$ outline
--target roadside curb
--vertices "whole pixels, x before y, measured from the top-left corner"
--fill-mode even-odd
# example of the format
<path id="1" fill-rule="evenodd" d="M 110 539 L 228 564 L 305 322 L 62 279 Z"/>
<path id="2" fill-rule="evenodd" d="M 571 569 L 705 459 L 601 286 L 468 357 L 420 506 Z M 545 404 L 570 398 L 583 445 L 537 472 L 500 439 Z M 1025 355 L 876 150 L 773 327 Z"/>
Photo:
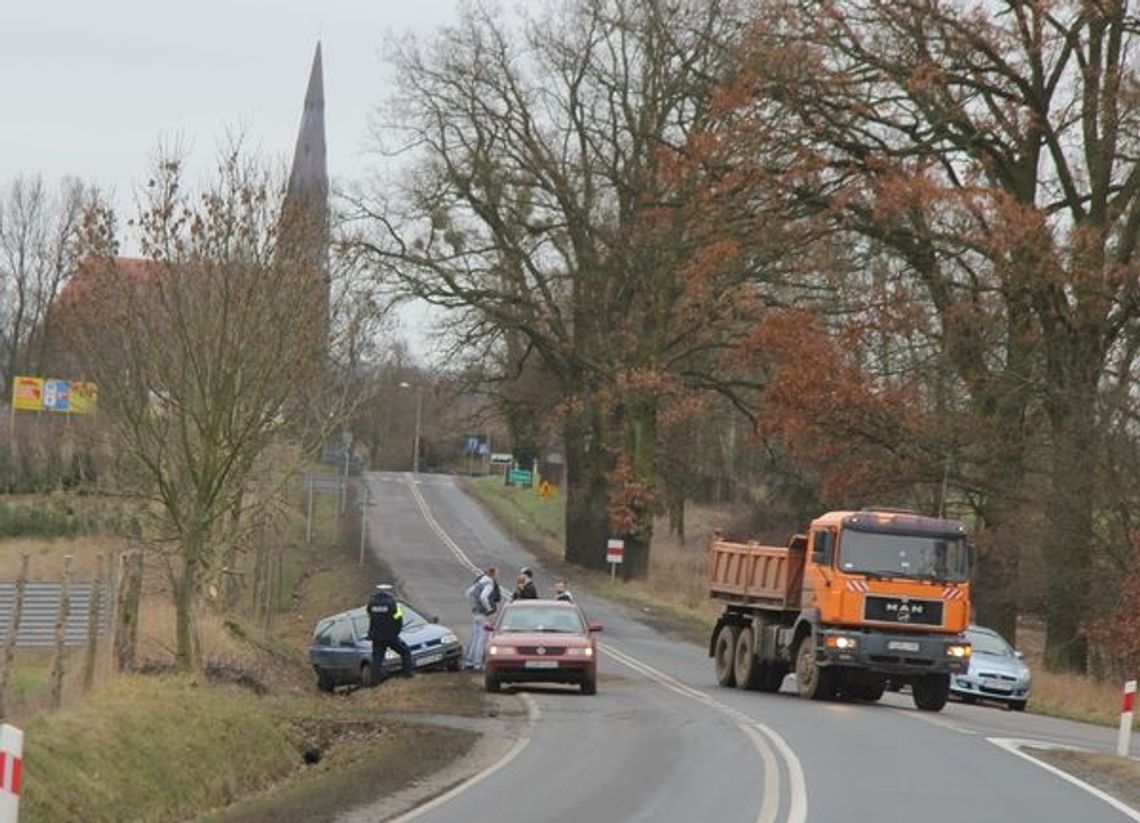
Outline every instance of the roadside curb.
<path id="1" fill-rule="evenodd" d="M 538 704 L 527 694 L 499 695 L 494 701 L 516 701 L 525 707 L 525 714 L 505 714 L 460 721 L 419 717 L 416 722 L 459 726 L 479 733 L 480 737 L 469 752 L 445 767 L 375 802 L 354 808 L 336 817 L 336 823 L 375 823 L 382 820 L 391 823 L 405 823 L 445 803 L 486 779 L 515 759 L 527 746 L 540 716 Z"/>

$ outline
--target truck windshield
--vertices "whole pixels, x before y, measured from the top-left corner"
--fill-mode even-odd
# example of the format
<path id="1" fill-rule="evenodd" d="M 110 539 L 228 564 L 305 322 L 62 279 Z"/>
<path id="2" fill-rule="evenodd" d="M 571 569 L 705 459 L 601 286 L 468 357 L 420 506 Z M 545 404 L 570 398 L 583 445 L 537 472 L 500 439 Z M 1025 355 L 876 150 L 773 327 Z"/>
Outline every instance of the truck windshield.
<path id="1" fill-rule="evenodd" d="M 909 535 L 893 533 L 879 533 L 847 529 L 842 532 L 839 545 L 839 569 L 846 571 L 948 582 L 964 582 L 968 576 L 968 550 L 965 538 L 937 535 Z"/>

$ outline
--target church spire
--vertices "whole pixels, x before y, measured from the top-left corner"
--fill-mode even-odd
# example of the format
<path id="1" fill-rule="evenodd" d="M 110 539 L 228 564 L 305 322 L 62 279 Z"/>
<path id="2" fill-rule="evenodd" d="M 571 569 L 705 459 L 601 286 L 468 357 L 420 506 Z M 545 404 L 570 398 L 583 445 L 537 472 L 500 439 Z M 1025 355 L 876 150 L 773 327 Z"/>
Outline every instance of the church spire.
<path id="1" fill-rule="evenodd" d="M 324 114 L 324 96 L 321 45 L 318 41 L 311 69 L 287 190 L 287 198 L 298 206 L 303 206 L 310 216 L 318 219 L 322 224 L 327 225 L 329 183 L 327 167 Z"/>

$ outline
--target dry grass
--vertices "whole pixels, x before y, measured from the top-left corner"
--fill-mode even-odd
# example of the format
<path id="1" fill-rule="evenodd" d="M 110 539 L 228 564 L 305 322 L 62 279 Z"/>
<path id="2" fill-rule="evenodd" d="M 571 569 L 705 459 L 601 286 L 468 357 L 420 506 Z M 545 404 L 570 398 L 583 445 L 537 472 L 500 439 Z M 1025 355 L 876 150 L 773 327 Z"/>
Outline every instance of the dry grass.
<path id="1" fill-rule="evenodd" d="M 124 539 L 108 536 L 95 535 L 70 538 L 9 538 L 0 540 L 0 579 L 13 580 L 18 574 L 23 553 L 30 554 L 29 580 L 58 580 L 62 578 L 64 555 L 72 555 L 71 567 L 74 579 L 89 579 L 94 576 L 97 556 L 101 554 L 109 557 L 126 550 L 128 544 Z"/>
<path id="2" fill-rule="evenodd" d="M 1031 664 L 1033 679 L 1029 706 L 1031 710 L 1043 714 L 1104 725 L 1114 726 L 1118 724 L 1121 698 L 1121 685 L 1108 683 L 1073 674 L 1046 671 L 1042 666 Z"/>

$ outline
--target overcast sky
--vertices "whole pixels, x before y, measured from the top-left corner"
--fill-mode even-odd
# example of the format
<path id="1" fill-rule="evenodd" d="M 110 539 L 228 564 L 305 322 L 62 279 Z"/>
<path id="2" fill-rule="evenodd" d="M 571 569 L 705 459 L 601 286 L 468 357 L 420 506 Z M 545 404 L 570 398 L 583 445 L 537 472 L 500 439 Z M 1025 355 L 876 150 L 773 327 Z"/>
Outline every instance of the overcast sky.
<path id="1" fill-rule="evenodd" d="M 157 0 L 3 0 L 0 4 L 0 87 L 5 108 L 0 127 L 0 182 L 21 174 L 39 173 L 49 180 L 72 174 L 115 190 L 118 200 L 143 176 L 159 140 L 184 139 L 196 158 L 210 159 L 227 129 L 239 129 L 274 159 L 286 158 L 292 152 L 313 51 L 318 38 L 323 42 L 329 163 L 334 178 L 354 177 L 366 169 L 366 129 L 369 112 L 386 97 L 389 73 L 381 58 L 386 34 L 413 31 L 425 35 L 457 18 L 457 0 L 204 0 L 179 4 Z"/>
<path id="2" fill-rule="evenodd" d="M 241 131 L 258 150 L 283 163 L 291 156 L 315 44 L 322 41 L 329 167 L 334 183 L 361 178 L 377 160 L 368 156 L 367 126 L 369 114 L 387 96 L 390 75 L 381 58 L 386 36 L 412 31 L 425 36 L 457 18 L 458 0 L 198 0 L 189 4 L 149 0 L 0 0 L 0 87 L 4 109 L 0 121 L 0 186 L 20 175 L 40 174 L 52 183 L 65 175 L 78 176 L 112 193 L 119 210 L 132 210 L 133 194 L 160 142 L 179 140 L 192 152 L 192 168 L 205 169 L 228 130 Z"/>

